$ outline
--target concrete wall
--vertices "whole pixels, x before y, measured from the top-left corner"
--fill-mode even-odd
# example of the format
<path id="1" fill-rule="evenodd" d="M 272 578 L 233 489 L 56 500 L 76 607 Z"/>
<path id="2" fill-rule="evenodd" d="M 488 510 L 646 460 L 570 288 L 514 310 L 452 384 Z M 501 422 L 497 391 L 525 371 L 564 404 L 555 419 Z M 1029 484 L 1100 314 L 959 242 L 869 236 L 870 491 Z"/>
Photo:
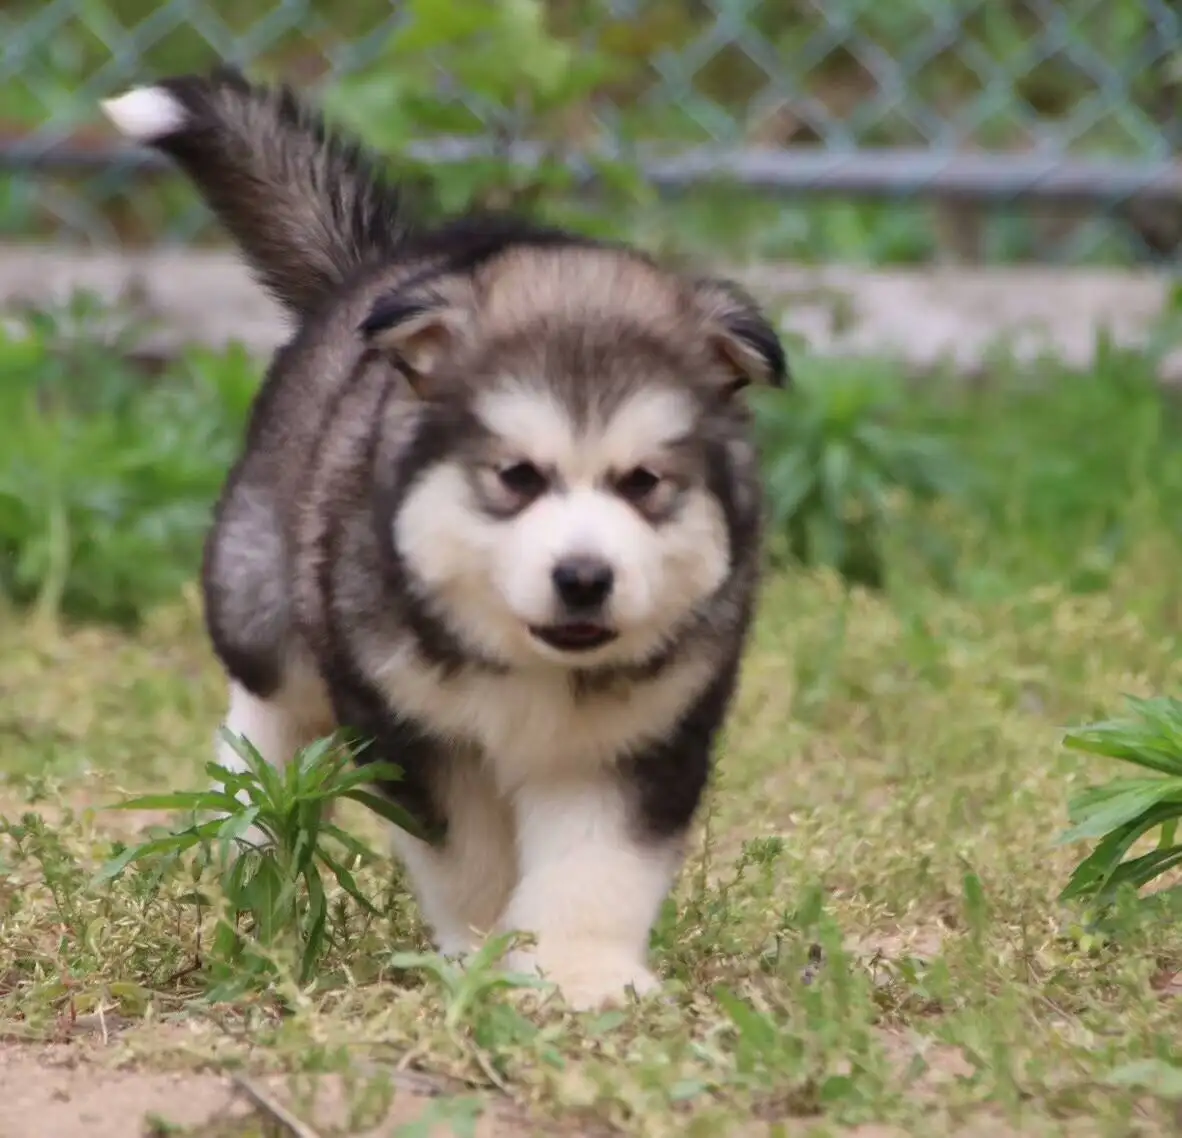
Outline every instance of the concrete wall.
<path id="1" fill-rule="evenodd" d="M 1093 357 L 1097 333 L 1105 326 L 1120 344 L 1144 343 L 1170 294 L 1172 278 L 1167 273 L 1068 270 L 1046 267 L 983 269 L 945 267 L 862 270 L 843 267 L 816 268 L 764 263 L 730 270 L 774 310 L 783 312 L 784 327 L 803 336 L 814 349 L 822 353 L 888 355 L 922 370 L 948 361 L 964 374 L 976 373 L 999 343 L 1027 360 L 1045 351 L 1081 367 Z M 148 345 L 163 352 L 194 341 L 216 346 L 238 339 L 259 355 L 271 351 L 286 335 L 283 316 L 230 252 L 161 250 L 140 254 L 77 251 L 34 246 L 0 245 L 0 306 L 18 301 L 61 302 L 77 287 L 91 290 L 110 302 L 129 301 L 152 322 Z M 1165 361 L 1163 379 L 1182 380 L 1181 350 Z"/>

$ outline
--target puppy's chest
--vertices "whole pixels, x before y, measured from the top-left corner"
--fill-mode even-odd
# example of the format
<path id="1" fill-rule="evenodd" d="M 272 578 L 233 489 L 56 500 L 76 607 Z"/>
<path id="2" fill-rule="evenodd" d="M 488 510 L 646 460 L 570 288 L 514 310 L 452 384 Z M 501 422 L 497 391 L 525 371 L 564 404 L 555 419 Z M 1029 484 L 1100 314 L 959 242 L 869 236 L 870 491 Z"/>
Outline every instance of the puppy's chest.
<path id="1" fill-rule="evenodd" d="M 602 691 L 579 691 L 564 672 L 502 675 L 476 670 L 445 678 L 417 661 L 394 659 L 383 669 L 382 688 L 391 708 L 420 722 L 438 736 L 478 747 L 489 762 L 502 789 L 508 790 L 530 779 L 603 768 L 664 738 L 674 727 L 708 679 L 708 670 L 701 661 L 690 661 L 646 682 L 625 684 Z"/>

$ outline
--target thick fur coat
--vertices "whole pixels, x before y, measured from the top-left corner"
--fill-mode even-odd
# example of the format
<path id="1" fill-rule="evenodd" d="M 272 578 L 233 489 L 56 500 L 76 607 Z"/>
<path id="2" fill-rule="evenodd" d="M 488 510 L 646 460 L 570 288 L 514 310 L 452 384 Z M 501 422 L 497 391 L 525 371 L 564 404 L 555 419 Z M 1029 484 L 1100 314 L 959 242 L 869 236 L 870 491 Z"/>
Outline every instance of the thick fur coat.
<path id="1" fill-rule="evenodd" d="M 549 975 L 576 1006 L 592 1006 L 656 986 L 646 960 L 650 928 L 679 868 L 734 689 L 759 582 L 762 497 L 743 389 L 753 382 L 785 383 L 781 342 L 753 301 L 733 284 L 676 273 L 638 251 L 507 218 L 463 218 L 433 230 L 420 228 L 371 158 L 285 89 L 265 89 L 225 70 L 138 88 L 103 105 L 125 134 L 172 157 L 203 194 L 263 283 L 290 311 L 295 331 L 273 360 L 254 406 L 243 449 L 217 505 L 202 572 L 208 631 L 230 684 L 226 724 L 278 766 L 314 739 L 345 725 L 372 741 L 360 756 L 397 762 L 405 777 L 382 788 L 417 815 L 431 839 L 395 832 L 395 846 L 440 949 L 463 954 L 490 931 L 524 930 L 534 941 L 510 962 Z"/>

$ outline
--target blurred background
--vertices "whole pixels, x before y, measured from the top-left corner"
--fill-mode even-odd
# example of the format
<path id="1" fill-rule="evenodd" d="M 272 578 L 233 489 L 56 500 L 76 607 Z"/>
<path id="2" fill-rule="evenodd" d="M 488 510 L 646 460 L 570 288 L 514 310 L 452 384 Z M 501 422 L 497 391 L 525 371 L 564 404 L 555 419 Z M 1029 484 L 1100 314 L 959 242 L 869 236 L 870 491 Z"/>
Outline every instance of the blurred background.
<path id="1" fill-rule="evenodd" d="M 1172 259 L 1182 233 L 1178 171 L 1179 13 L 1169 0 L 504 0 L 350 0 L 6 0 L 0 7 L 0 234 L 88 243 L 207 242 L 216 236 L 186 187 L 118 147 L 97 114 L 98 98 L 155 75 L 234 61 L 260 77 L 284 77 L 314 91 L 384 151 L 406 160 L 430 159 L 419 175 L 443 190 L 445 205 L 512 198 L 613 230 L 643 228 L 648 240 L 725 250 L 729 256 L 882 263 L 1043 261 L 1124 265 Z"/>

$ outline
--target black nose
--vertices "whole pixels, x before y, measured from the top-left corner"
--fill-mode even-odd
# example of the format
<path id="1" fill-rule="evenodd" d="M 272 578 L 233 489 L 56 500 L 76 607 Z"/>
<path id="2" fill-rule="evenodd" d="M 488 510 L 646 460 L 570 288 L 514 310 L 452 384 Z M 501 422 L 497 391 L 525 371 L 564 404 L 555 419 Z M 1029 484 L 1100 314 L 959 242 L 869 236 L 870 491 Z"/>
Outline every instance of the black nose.
<path id="1" fill-rule="evenodd" d="M 587 609 L 602 606 L 612 591 L 614 574 L 610 565 L 598 559 L 590 557 L 572 557 L 557 564 L 551 573 L 555 588 L 561 600 L 570 609 Z"/>

